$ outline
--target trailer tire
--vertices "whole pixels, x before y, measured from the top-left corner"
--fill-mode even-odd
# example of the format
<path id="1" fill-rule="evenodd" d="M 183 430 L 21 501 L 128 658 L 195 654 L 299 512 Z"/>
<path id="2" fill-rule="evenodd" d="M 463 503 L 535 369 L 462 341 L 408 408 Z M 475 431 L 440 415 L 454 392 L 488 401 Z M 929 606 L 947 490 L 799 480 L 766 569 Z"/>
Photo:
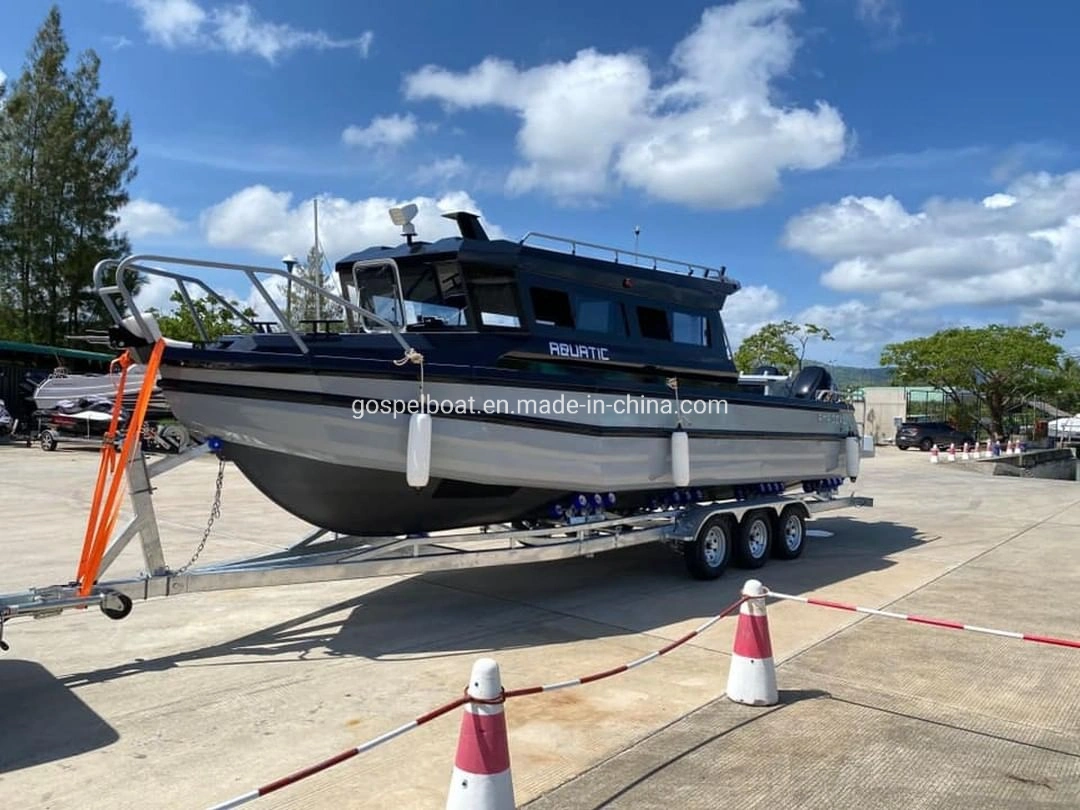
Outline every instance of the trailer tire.
<path id="1" fill-rule="evenodd" d="M 132 599 L 126 595 L 118 592 L 110 592 L 100 605 L 101 612 L 109 618 L 115 620 L 120 620 L 127 617 L 132 612 L 133 604 Z"/>
<path id="2" fill-rule="evenodd" d="M 688 571 L 694 578 L 702 580 L 711 580 L 719 578 L 723 573 L 730 559 L 732 547 L 732 521 L 725 515 L 713 515 L 703 522 L 694 539 L 684 544 L 684 557 Z"/>
<path id="3" fill-rule="evenodd" d="M 40 445 L 44 451 L 55 451 L 58 445 L 58 440 L 53 431 L 47 429 L 40 432 L 39 439 Z"/>
<path id="4" fill-rule="evenodd" d="M 781 512 L 777 521 L 776 530 L 772 551 L 774 557 L 784 560 L 792 560 L 798 558 L 804 551 L 806 540 L 806 516 L 802 507 L 792 504 L 785 507 Z"/>
<path id="5" fill-rule="evenodd" d="M 746 513 L 740 522 L 735 550 L 740 564 L 743 568 L 754 569 L 759 568 L 765 564 L 769 558 L 775 533 L 775 519 L 771 510 L 761 509 Z"/>

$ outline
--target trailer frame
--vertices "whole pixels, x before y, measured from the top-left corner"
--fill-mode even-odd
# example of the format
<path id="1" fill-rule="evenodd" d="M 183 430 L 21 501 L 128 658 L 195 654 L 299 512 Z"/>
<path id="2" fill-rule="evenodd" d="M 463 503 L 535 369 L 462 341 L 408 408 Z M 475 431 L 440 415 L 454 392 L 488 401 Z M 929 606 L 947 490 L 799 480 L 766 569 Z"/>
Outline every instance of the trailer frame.
<path id="1" fill-rule="evenodd" d="M 696 503 L 628 516 L 600 513 L 571 518 L 565 523 L 529 529 L 477 527 L 422 536 L 357 537 L 316 528 L 282 551 L 192 567 L 210 533 L 209 525 L 191 561 L 177 569 L 168 567 L 153 503 L 153 479 L 187 462 L 219 450 L 213 440 L 149 463 L 137 442 L 127 464 L 127 495 L 134 514 L 109 542 L 90 592 L 82 595 L 77 581 L 0 595 L 0 649 L 8 649 L 2 635 L 6 621 L 22 617 L 43 618 L 96 605 L 109 618 L 122 619 L 131 612 L 134 602 L 191 593 L 453 570 L 564 559 L 660 541 L 684 553 L 691 574 L 700 579 L 714 579 L 723 573 L 739 540 L 735 535 L 747 533 L 750 517 L 768 516 L 775 541 L 785 516 L 790 529 L 800 531 L 799 547 L 770 546 L 774 556 L 791 558 L 802 553 L 804 522 L 816 514 L 839 509 L 873 506 L 873 498 L 828 491 L 814 494 L 762 496 L 745 500 Z M 137 536 L 146 568 L 138 576 L 106 580 L 102 576 Z M 227 461 L 219 458 L 218 485 L 211 522 L 219 506 L 222 475 Z M 765 557 L 742 560 L 749 568 L 765 564 Z M 763 522 L 758 520 L 753 528 L 762 531 Z"/>

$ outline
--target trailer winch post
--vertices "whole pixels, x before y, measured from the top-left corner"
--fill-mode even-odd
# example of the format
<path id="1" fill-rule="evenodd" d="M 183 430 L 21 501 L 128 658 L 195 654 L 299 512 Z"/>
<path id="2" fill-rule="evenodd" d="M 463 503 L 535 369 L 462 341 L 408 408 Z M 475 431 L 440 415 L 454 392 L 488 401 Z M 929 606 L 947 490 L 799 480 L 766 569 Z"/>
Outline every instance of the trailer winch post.
<path id="1" fill-rule="evenodd" d="M 142 439 L 142 426 L 156 380 L 161 358 L 165 345 L 164 339 L 158 339 L 147 362 L 144 379 L 117 459 L 116 438 L 127 368 L 131 361 L 126 352 L 121 359 L 120 389 L 115 400 L 110 425 L 101 447 L 101 461 L 76 578 L 79 597 L 89 596 L 96 580 L 106 548 L 120 512 L 120 487 L 134 448 Z M 103 503 L 102 498 L 107 485 L 108 491 Z"/>

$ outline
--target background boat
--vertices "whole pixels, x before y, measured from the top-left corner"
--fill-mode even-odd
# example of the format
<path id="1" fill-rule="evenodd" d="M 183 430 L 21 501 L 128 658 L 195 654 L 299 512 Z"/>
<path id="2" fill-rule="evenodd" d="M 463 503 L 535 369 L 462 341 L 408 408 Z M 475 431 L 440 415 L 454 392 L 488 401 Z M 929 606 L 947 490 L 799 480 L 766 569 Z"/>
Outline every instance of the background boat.
<path id="1" fill-rule="evenodd" d="M 70 374 L 61 366 L 38 385 L 33 394 L 35 404 L 38 410 L 54 410 L 61 401 L 77 400 L 90 397 L 102 397 L 115 398 L 119 390 L 120 372 L 100 374 L 92 373 Z M 133 405 L 143 383 L 145 374 L 145 365 L 132 365 L 128 370 L 123 397 L 126 405 Z M 167 408 L 167 403 L 162 399 L 160 389 L 155 386 L 151 407 Z"/>

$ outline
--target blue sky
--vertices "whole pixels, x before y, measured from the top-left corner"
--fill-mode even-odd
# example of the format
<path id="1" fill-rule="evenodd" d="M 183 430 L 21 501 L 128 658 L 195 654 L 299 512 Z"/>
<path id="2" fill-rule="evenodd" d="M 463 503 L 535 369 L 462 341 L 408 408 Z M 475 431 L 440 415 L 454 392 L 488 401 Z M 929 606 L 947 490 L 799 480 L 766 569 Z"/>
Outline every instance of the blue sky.
<path id="1" fill-rule="evenodd" d="M 331 260 L 372 243 L 398 241 L 386 207 L 415 199 L 421 237 L 444 236 L 453 225 L 437 217 L 440 208 L 475 209 L 495 233 L 517 238 L 530 229 L 631 247 L 639 225 L 641 250 L 726 267 L 745 286 L 724 308 L 732 338 L 782 316 L 825 324 L 838 340 L 811 353 L 825 361 L 876 364 L 882 343 L 932 332 L 945 325 L 1041 320 L 1068 330 L 1064 345 L 1080 347 L 1080 107 L 1072 102 L 1080 6 L 1055 0 L 1021 6 L 1006 2 L 885 0 L 747 0 L 723 4 L 580 1 L 557 9 L 478 0 L 427 4 L 266 0 L 239 4 L 214 0 L 83 0 L 59 3 L 72 51 L 94 48 L 102 57 L 103 89 L 132 117 L 140 171 L 122 220 L 136 250 L 276 264 L 284 252 L 304 255 L 312 240 L 311 199 L 320 197 L 323 241 Z M 50 3 L 41 0 L 4 0 L 0 70 L 13 80 Z M 164 290 L 150 288 L 146 300 L 159 300 Z"/>

